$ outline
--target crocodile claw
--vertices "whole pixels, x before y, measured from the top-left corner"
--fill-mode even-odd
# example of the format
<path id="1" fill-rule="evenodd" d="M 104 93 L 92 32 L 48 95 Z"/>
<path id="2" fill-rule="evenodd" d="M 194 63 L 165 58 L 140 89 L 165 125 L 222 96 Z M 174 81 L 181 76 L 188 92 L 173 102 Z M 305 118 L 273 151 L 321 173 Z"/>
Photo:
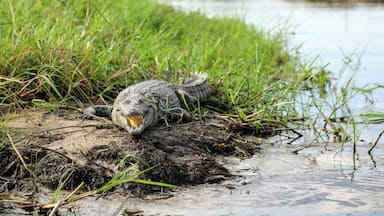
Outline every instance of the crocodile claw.
<path id="1" fill-rule="evenodd" d="M 92 120 L 95 118 L 93 116 L 85 113 L 78 115 L 77 118 L 85 120 Z"/>

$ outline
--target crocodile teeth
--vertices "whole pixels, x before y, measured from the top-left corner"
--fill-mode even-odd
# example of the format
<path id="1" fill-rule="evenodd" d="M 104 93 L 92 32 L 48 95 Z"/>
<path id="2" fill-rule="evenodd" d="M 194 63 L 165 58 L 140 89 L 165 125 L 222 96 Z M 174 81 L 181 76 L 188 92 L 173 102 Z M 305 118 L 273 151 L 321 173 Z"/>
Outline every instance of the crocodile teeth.
<path id="1" fill-rule="evenodd" d="M 126 118 L 126 119 L 129 125 L 134 129 L 138 129 L 142 123 L 143 121 L 143 116 L 129 116 L 127 117 Z"/>

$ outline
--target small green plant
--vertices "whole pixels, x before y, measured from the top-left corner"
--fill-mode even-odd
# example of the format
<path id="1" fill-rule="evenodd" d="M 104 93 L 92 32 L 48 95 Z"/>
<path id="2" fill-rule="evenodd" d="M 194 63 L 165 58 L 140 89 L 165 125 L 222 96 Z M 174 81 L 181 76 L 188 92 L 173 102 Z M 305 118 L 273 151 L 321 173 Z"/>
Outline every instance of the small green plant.
<path id="1" fill-rule="evenodd" d="M 360 63 L 359 56 L 352 54 L 345 57 L 346 61 L 339 73 L 339 77 L 333 82 L 326 82 L 318 88 L 308 89 L 299 93 L 298 101 L 301 106 L 300 108 L 303 112 L 303 116 L 309 118 L 304 118 L 304 128 L 310 129 L 309 134 L 305 136 L 312 139 L 305 142 L 307 147 L 315 143 L 321 143 L 326 145 L 334 143 L 340 146 L 341 153 L 347 143 L 353 146 L 354 155 L 356 152 L 356 147 L 364 130 L 370 122 L 369 117 L 378 117 L 379 122 L 380 116 L 368 112 L 373 109 L 373 104 L 372 92 L 377 89 L 377 86 L 373 87 L 368 86 L 356 87 L 353 82 L 354 75 L 359 69 Z M 364 97 L 366 102 L 365 106 L 366 114 L 358 113 L 350 108 L 355 102 L 358 97 Z M 358 60 L 354 61 L 355 57 Z"/>
<path id="2" fill-rule="evenodd" d="M 359 114 L 359 117 L 366 118 L 369 124 L 380 124 L 384 123 L 384 113 L 376 112 L 366 112 L 368 113 L 363 113 Z"/>
<path id="3" fill-rule="evenodd" d="M 72 165 L 71 169 L 69 169 L 62 175 L 56 188 L 50 199 L 50 202 L 48 203 L 55 203 L 57 198 L 59 194 L 63 189 L 65 185 L 70 179 L 71 178 L 74 171 L 74 163 L 72 163 Z"/>
<path id="4" fill-rule="evenodd" d="M 134 169 L 136 169 L 135 166 L 131 166 L 119 172 L 109 181 L 105 184 L 99 188 L 94 191 L 97 193 L 101 193 L 109 190 L 116 186 L 120 185 L 126 182 L 134 182 L 144 184 L 153 185 L 162 187 L 166 187 L 173 188 L 177 186 L 173 185 L 165 183 L 153 181 L 141 179 L 137 178 L 141 175 L 153 169 L 158 166 L 153 166 L 141 171 L 134 172 L 133 174 L 128 175 L 126 174 L 130 172 Z"/>

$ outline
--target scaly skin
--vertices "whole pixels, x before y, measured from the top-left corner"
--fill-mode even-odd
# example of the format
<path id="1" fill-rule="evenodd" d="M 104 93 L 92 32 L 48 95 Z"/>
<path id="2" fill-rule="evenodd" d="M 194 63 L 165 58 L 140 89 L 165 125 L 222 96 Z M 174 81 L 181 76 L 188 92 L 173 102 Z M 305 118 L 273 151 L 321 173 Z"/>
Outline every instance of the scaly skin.
<path id="1" fill-rule="evenodd" d="M 84 110 L 84 117 L 94 115 L 111 118 L 114 124 L 118 125 L 134 135 L 140 134 L 148 127 L 156 125 L 160 119 L 169 120 L 181 119 L 185 121 L 190 120 L 190 115 L 186 109 L 188 107 L 193 107 L 197 101 L 204 102 L 208 98 L 210 93 L 206 78 L 207 74 L 194 74 L 191 80 L 183 85 L 178 85 L 163 81 L 155 80 L 145 81 L 131 86 L 120 92 L 112 106 L 96 106 L 90 107 Z"/>

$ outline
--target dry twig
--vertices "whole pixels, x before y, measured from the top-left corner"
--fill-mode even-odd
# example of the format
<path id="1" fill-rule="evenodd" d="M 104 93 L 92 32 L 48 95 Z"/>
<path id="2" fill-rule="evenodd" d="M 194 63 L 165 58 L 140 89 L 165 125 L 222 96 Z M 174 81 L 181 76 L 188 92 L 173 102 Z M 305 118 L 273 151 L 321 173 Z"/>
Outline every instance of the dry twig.
<path id="1" fill-rule="evenodd" d="M 12 147 L 22 163 L 24 167 L 31 175 L 32 176 L 37 180 L 39 178 L 34 174 L 36 173 L 32 172 L 28 166 L 20 153 L 16 147 L 14 142 L 13 141 L 12 137 L 8 134 L 10 133 L 6 133 L 9 140 L 12 146 Z"/>
<path id="2" fill-rule="evenodd" d="M 373 149 L 374 149 L 384 133 L 384 129 L 378 136 L 376 140 L 375 139 L 375 143 L 374 141 L 368 151 L 368 153 L 370 156 Z"/>
<path id="3" fill-rule="evenodd" d="M 21 205 L 12 207 L 15 208 L 26 209 L 30 208 L 45 209 L 52 209 L 50 215 L 53 215 L 55 211 L 56 212 L 59 207 L 70 203 L 84 198 L 90 196 L 97 194 L 96 190 L 86 192 L 76 195 L 75 194 L 83 187 L 84 183 L 82 182 L 78 187 L 74 189 L 71 193 L 64 198 L 60 200 L 55 203 L 51 203 L 47 204 L 30 202 L 31 201 L 11 200 L 3 200 L 3 202 L 18 204 L 22 204 Z"/>

